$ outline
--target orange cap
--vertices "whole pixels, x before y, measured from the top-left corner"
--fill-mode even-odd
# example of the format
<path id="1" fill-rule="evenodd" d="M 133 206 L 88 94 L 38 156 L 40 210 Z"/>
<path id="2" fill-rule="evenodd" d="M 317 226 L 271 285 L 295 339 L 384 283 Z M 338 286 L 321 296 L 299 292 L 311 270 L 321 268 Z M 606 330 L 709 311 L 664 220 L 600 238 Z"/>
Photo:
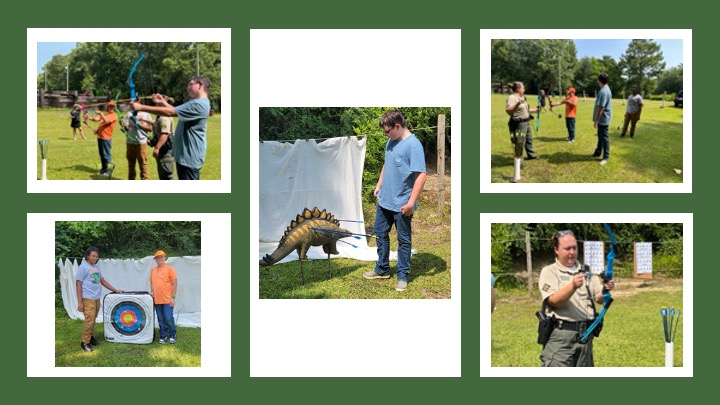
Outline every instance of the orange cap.
<path id="1" fill-rule="evenodd" d="M 576 91 L 574 87 L 569 87 L 568 90 L 569 92 L 574 94 Z"/>
<path id="2" fill-rule="evenodd" d="M 159 250 L 155 252 L 154 257 L 163 256 L 167 257 L 166 253 L 164 251 L 160 250 Z"/>

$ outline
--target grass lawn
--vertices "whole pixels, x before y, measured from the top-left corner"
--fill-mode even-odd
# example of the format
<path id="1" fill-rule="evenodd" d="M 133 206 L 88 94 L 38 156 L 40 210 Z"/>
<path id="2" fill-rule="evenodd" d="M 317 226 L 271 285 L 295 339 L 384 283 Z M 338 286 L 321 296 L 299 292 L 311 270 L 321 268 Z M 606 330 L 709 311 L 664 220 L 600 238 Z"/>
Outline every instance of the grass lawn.
<path id="1" fill-rule="evenodd" d="M 83 140 L 78 133 L 78 141 L 73 141 L 73 130 L 70 126 L 69 109 L 37 109 L 37 136 L 36 140 L 37 160 L 37 179 L 41 178 L 41 154 L 37 140 L 50 140 L 47 159 L 47 180 L 89 180 L 98 178 L 95 174 L 100 168 L 100 161 L 96 136 L 83 124 L 83 129 L 87 140 Z M 216 114 L 208 119 L 207 136 L 207 152 L 205 162 L 201 172 L 201 180 L 219 180 L 221 176 L 221 133 L 220 129 L 221 115 Z M 128 176 L 128 163 L 126 157 L 126 137 L 121 131 L 117 123 L 113 132 L 112 151 L 112 162 L 116 164 L 112 179 L 126 180 Z M 148 163 L 150 180 L 158 180 L 157 165 L 149 149 Z M 94 129 L 98 123 L 88 121 Z M 174 120 L 177 125 L 177 116 Z"/>
<path id="2" fill-rule="evenodd" d="M 163 345 L 157 343 L 157 337 L 152 344 L 137 344 L 115 343 L 104 341 L 104 324 L 95 324 L 95 335 L 100 344 L 93 347 L 93 351 L 89 353 L 84 352 L 80 347 L 81 338 L 83 327 L 83 320 L 71 320 L 62 308 L 56 308 L 55 321 L 55 367 L 201 367 L 201 328 L 177 328 L 177 341 L 174 345 L 167 343 Z M 158 336 L 157 329 L 154 334 Z"/>
<path id="3" fill-rule="evenodd" d="M 682 279 L 655 279 L 642 281 L 634 279 L 616 279 L 616 287 L 612 293 L 615 300 L 605 316 L 604 327 L 600 336 L 593 341 L 593 350 L 596 367 L 664 367 L 665 345 L 662 318 L 659 310 L 664 307 L 682 310 Z M 492 315 L 491 330 L 491 367 L 539 367 L 541 346 L 536 343 L 538 321 L 534 314 L 541 306 L 540 294 L 535 290 L 537 297 L 531 299 L 527 298 L 527 291 L 506 292 L 497 290 L 498 300 L 496 310 Z M 683 366 L 683 317 L 680 316 L 674 343 L 674 367 Z M 598 312 L 602 306 L 597 305 Z"/>
<path id="4" fill-rule="evenodd" d="M 296 261 L 259 268 L 260 298 L 320 298 L 353 299 L 378 298 L 383 299 L 413 298 L 417 299 L 430 298 L 451 298 L 450 221 L 450 177 L 446 174 L 445 178 L 446 192 L 445 212 L 441 216 L 438 212 L 437 195 L 429 190 L 437 190 L 437 176 L 429 174 L 425 189 L 420 198 L 420 208 L 415 214 L 412 221 L 412 247 L 419 252 L 411 257 L 411 270 L 407 291 L 396 293 L 395 262 L 391 262 L 391 269 L 393 276 L 389 279 L 365 280 L 361 273 L 374 270 L 375 263 L 349 259 L 313 260 L 303 263 L 304 285 L 301 273 L 300 262 Z M 364 206 L 365 230 L 371 235 L 375 216 L 375 205 L 369 204 Z M 390 233 L 391 250 L 397 250 L 397 239 L 394 228 Z M 370 239 L 369 245 L 374 247 L 374 239 Z"/>
<path id="5" fill-rule="evenodd" d="M 542 113 L 539 131 L 535 132 L 535 121 L 531 121 L 534 147 L 541 159 L 526 162 L 521 172 L 523 182 L 528 183 L 683 183 L 682 174 L 677 174 L 673 169 L 683 169 L 683 109 L 674 107 L 671 102 L 665 102 L 665 108 L 661 108 L 661 101 L 645 100 L 641 118 L 637 125 L 634 139 L 620 137 L 625 111 L 623 100 L 613 99 L 613 116 L 610 128 L 610 158 L 607 165 L 599 166 L 599 159 L 589 156 L 595 149 L 597 142 L 597 130 L 593 127 L 592 114 L 595 99 L 589 98 L 585 101 L 579 98 L 577 110 L 575 143 L 568 143 L 564 114 L 564 106 L 554 108 L 554 113 Z M 491 151 L 491 182 L 508 182 L 513 176 L 513 146 L 510 141 L 505 110 L 507 95 L 493 94 L 491 98 L 491 126 L 492 130 Z M 536 104 L 536 96 L 525 94 L 530 106 L 534 108 Z M 558 112 L 564 116 L 558 120 Z M 555 102 L 562 99 L 554 97 Z"/>

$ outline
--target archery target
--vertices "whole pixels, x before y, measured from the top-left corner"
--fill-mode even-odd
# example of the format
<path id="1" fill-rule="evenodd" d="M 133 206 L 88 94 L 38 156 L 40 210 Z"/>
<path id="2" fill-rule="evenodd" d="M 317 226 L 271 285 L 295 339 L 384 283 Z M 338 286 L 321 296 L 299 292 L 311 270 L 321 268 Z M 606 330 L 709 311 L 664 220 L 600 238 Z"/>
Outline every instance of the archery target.
<path id="1" fill-rule="evenodd" d="M 152 342 L 153 336 L 154 320 L 153 299 L 148 293 L 135 293 L 133 294 L 107 294 L 104 300 L 104 309 L 105 339 L 111 342 L 145 344 Z"/>

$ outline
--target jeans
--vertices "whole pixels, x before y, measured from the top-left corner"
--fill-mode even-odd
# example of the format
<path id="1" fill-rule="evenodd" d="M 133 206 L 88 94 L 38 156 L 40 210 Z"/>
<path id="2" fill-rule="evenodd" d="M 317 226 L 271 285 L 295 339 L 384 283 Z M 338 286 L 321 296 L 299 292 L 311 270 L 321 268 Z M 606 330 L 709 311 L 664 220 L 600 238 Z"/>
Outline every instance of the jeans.
<path id="1" fill-rule="evenodd" d="M 575 121 L 576 121 L 575 117 L 566 117 L 566 127 L 568 131 L 568 140 L 572 142 L 575 138 Z"/>
<path id="2" fill-rule="evenodd" d="M 180 164 L 176 162 L 177 171 L 179 180 L 200 180 L 200 169 L 191 168 Z"/>
<path id="3" fill-rule="evenodd" d="M 155 304 L 154 306 L 158 320 L 160 332 L 160 337 L 165 338 L 176 335 L 176 327 L 173 316 L 173 307 L 170 306 L 170 304 Z"/>
<path id="4" fill-rule="evenodd" d="M 596 148 L 594 155 L 600 156 L 602 152 L 602 159 L 606 161 L 609 157 L 610 152 L 609 125 L 597 125 L 598 133 L 598 140 Z"/>
<path id="5" fill-rule="evenodd" d="M 106 140 L 98 139 L 98 149 L 102 165 L 101 170 L 107 172 L 108 164 L 112 162 L 111 148 L 112 144 L 112 140 Z"/>
<path id="6" fill-rule="evenodd" d="M 398 241 L 398 246 L 397 277 L 398 281 L 408 281 L 408 276 L 410 269 L 411 244 L 411 226 L 412 216 L 402 216 L 401 212 L 394 212 L 381 207 L 378 204 L 374 226 L 374 233 L 376 237 L 378 258 L 374 271 L 378 274 L 386 274 L 390 272 L 389 256 L 390 248 L 389 233 L 393 225 L 395 225 Z"/>

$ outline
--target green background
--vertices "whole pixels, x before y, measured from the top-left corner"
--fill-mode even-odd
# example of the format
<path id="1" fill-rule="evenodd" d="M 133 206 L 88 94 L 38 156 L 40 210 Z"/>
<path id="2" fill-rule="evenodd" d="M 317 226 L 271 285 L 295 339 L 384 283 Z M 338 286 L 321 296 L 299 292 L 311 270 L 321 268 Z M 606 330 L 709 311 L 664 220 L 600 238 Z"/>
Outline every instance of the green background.
<path id="1" fill-rule="evenodd" d="M 44 0 L 14 4 L 13 10 L 4 9 L 4 75 L 5 173 L 23 173 L 6 177 L 3 217 L 10 279 L 3 295 L 7 326 L 11 325 L 11 314 L 22 318 L 2 336 L 5 349 L 2 384 L 7 398 L 21 398 L 26 404 L 38 401 L 128 403 L 133 401 L 179 403 L 228 401 L 242 403 L 459 403 L 493 401 L 544 403 L 567 401 L 626 403 L 634 402 L 675 403 L 712 386 L 714 357 L 702 354 L 717 352 L 712 331 L 714 318 L 704 314 L 704 304 L 714 308 L 713 295 L 718 276 L 705 243 L 711 242 L 717 219 L 713 212 L 712 188 L 717 183 L 712 146 L 694 151 L 695 191 L 691 194 L 589 194 L 572 196 L 573 204 L 560 203 L 562 197 L 553 194 L 479 195 L 479 28 L 605 29 L 692 29 L 697 52 L 694 59 L 696 82 L 707 85 L 693 102 L 697 128 L 717 112 L 712 93 L 715 83 L 713 49 L 717 49 L 717 24 L 699 1 L 641 3 L 622 1 L 595 3 L 526 2 L 410 1 L 314 2 L 285 1 L 226 4 L 202 2 L 174 1 L 155 6 L 144 3 L 77 3 Z M 89 212 L 126 211 L 140 196 L 107 194 L 86 195 L 90 189 L 64 194 L 26 194 L 25 174 L 26 126 L 22 112 L 26 94 L 26 28 L 118 27 L 228 27 L 232 29 L 233 103 L 232 194 L 170 195 L 177 204 L 164 205 L 169 212 L 186 212 L 191 207 L 202 207 L 203 212 L 232 212 L 233 250 L 227 259 L 235 272 L 244 275 L 249 243 L 249 221 L 256 218 L 249 210 L 249 152 L 247 140 L 249 117 L 249 29 L 254 28 L 424 28 L 462 29 L 462 112 L 463 144 L 462 157 L 462 209 L 453 208 L 454 218 L 463 218 L 461 263 L 462 277 L 462 378 L 249 378 L 249 276 L 232 277 L 232 378 L 100 378 L 96 379 L 26 378 L 25 324 L 27 271 L 33 271 L 26 255 L 25 234 L 15 231 L 26 228 L 26 212 Z M 519 212 L 692 212 L 699 221 L 695 230 L 695 264 L 706 269 L 693 293 L 698 313 L 692 315 L 705 326 L 692 343 L 701 356 L 694 361 L 694 378 L 601 378 L 554 381 L 543 378 L 479 378 L 479 234 L 475 226 L 480 212 L 508 212 L 508 206 Z M 142 195 L 145 207 L 157 206 L 169 196 Z M 383 57 L 384 45 L 378 44 L 363 60 Z M 718 137 L 714 126 L 704 136 L 711 142 Z M 348 342 L 348 349 L 363 342 Z"/>

